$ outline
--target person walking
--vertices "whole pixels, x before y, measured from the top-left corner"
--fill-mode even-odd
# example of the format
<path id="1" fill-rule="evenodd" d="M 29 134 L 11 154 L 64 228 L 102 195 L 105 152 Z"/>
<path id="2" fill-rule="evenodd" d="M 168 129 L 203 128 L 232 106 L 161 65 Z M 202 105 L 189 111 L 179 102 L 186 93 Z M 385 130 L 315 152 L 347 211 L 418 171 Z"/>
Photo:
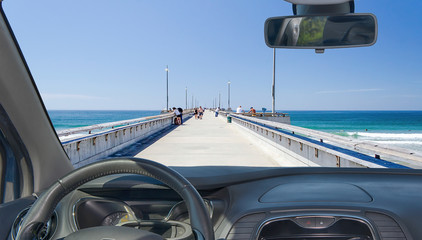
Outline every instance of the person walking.
<path id="1" fill-rule="evenodd" d="M 194 114 L 196 121 L 198 118 L 198 108 L 194 108 Z"/>
<path id="2" fill-rule="evenodd" d="M 201 121 L 203 116 L 204 110 L 202 107 L 201 105 L 198 111 L 199 115 L 199 118 Z"/>
<path id="3" fill-rule="evenodd" d="M 179 122 L 181 126 L 183 123 L 183 110 L 180 106 L 177 110 L 180 112 L 179 118 L 180 116 Z"/>
<path id="4" fill-rule="evenodd" d="M 218 116 L 220 109 L 218 106 L 215 111 L 215 117 L 219 117 Z"/>

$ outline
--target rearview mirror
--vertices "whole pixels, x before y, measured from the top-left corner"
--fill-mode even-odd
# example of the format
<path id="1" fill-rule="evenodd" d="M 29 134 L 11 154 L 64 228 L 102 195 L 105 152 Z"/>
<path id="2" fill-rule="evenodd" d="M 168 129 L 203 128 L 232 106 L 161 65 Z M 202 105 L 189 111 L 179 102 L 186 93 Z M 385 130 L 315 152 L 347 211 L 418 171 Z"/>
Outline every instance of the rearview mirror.
<path id="1" fill-rule="evenodd" d="M 292 48 L 317 49 L 355 47 L 371 46 L 376 42 L 377 36 L 377 22 L 376 17 L 372 14 L 347 14 L 343 15 L 321 16 L 310 15 L 312 16 L 298 16 L 276 17 L 267 19 L 265 23 L 265 40 L 268 47 L 275 48 Z"/>

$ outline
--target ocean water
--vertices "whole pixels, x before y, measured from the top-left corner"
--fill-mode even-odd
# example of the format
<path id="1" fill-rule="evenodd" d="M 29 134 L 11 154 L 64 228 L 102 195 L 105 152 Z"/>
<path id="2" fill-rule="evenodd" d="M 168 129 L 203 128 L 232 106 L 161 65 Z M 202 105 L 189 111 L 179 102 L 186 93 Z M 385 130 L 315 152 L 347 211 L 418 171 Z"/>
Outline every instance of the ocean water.
<path id="1" fill-rule="evenodd" d="M 161 110 L 144 110 L 130 111 L 108 110 L 49 110 L 48 113 L 56 131 L 72 128 L 87 126 L 97 124 L 117 121 L 124 120 L 134 119 L 149 116 L 159 115 Z"/>
<path id="2" fill-rule="evenodd" d="M 291 115 L 291 121 L 292 125 L 313 129 L 362 140 L 372 141 L 385 145 L 410 149 L 422 152 L 422 111 L 285 111 Z"/>

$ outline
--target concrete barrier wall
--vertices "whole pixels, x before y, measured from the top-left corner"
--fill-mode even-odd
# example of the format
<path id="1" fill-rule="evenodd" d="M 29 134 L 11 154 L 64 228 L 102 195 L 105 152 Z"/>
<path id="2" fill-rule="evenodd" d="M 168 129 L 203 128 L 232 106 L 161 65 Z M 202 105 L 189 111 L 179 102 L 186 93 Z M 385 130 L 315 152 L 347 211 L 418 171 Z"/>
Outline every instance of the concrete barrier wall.
<path id="1" fill-rule="evenodd" d="M 370 155 L 365 155 L 360 152 L 352 150 L 344 149 L 340 147 L 327 147 L 328 145 L 306 137 L 298 133 L 285 133 L 269 126 L 280 124 L 265 121 L 268 126 L 258 123 L 254 123 L 254 118 L 239 116 L 232 114 L 232 122 L 240 126 L 245 131 L 253 136 L 253 140 L 262 142 L 262 146 L 272 153 L 278 161 L 289 161 L 298 160 L 309 166 L 336 167 L 366 167 L 387 168 L 385 167 L 403 168 L 404 166 L 398 164 L 373 157 Z M 226 117 L 227 113 L 222 112 L 221 116 Z"/>
<path id="2" fill-rule="evenodd" d="M 83 133 L 87 133 L 89 134 L 94 133 L 99 131 L 103 131 L 106 129 L 110 129 L 121 126 L 125 126 L 142 122 L 159 118 L 167 117 L 171 117 L 175 115 L 172 113 L 165 113 L 160 115 L 155 116 L 151 116 L 134 119 L 132 119 L 120 121 L 97 124 L 89 126 L 79 127 L 68 129 L 57 131 L 57 135 L 60 137 L 65 137 L 71 135 Z"/>
<path id="3" fill-rule="evenodd" d="M 134 143 L 170 126 L 173 121 L 173 116 L 165 116 L 143 122 L 120 127 L 79 138 L 63 142 L 63 147 L 72 163 L 76 167 L 82 166 L 108 156 Z M 190 112 L 183 114 L 185 116 Z"/>
<path id="4" fill-rule="evenodd" d="M 290 116 L 286 115 L 288 116 L 272 117 L 260 117 L 259 119 L 271 121 L 287 124 L 290 124 L 291 123 L 290 118 Z"/>
<path id="5" fill-rule="evenodd" d="M 356 152 L 378 158 L 384 160 L 408 166 L 412 168 L 422 168 L 422 155 L 410 149 L 382 145 L 376 142 L 364 141 L 357 139 L 337 135 L 329 133 L 300 127 L 296 126 L 257 119 L 254 119 L 246 117 L 245 119 L 255 121 L 260 124 L 267 125 L 291 133 L 295 133 L 317 141 L 322 141 Z"/>
<path id="6" fill-rule="evenodd" d="M 278 150 L 277 156 L 274 158 L 283 166 L 285 161 L 292 162 L 290 161 L 298 160 L 309 166 L 336 167 L 373 167 L 384 168 L 384 166 L 364 161 L 360 159 L 311 143 L 298 138 L 281 133 L 274 130 L 270 129 L 241 120 L 237 118 L 232 118 L 233 123 L 240 125 L 245 130 L 264 143 L 269 145 Z"/>
<path id="7" fill-rule="evenodd" d="M 255 119 L 264 120 L 281 123 L 285 124 L 289 124 L 291 123 L 289 114 L 283 113 L 264 113 L 258 112 L 254 114 L 252 113 L 231 113 L 237 115 L 237 116 L 252 117 Z"/>

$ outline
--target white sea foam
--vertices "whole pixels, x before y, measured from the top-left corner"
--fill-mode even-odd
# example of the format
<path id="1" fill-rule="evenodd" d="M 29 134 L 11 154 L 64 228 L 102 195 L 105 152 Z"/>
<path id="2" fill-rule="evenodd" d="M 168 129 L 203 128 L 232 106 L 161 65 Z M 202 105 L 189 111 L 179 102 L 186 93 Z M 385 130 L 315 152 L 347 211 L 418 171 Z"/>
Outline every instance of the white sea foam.
<path id="1" fill-rule="evenodd" d="M 391 141 L 387 140 L 385 141 L 373 141 L 373 142 L 385 144 L 394 145 L 421 145 L 422 147 L 422 141 Z"/>
<path id="2" fill-rule="evenodd" d="M 384 146 L 398 147 L 416 151 L 422 153 L 422 133 L 384 133 L 362 132 L 347 132 L 347 136 L 357 138 L 358 140 L 362 140 L 374 142 Z"/>
<path id="3" fill-rule="evenodd" d="M 73 139 L 85 136 L 88 134 L 70 134 L 72 135 L 64 136 L 59 137 L 60 141 L 63 142 Z"/>
<path id="4" fill-rule="evenodd" d="M 407 140 L 416 141 L 422 141 L 422 133 L 381 133 L 361 132 L 347 132 L 348 135 L 356 137 L 360 139 L 371 140 L 376 140 L 383 141 L 394 140 L 403 141 Z"/>

